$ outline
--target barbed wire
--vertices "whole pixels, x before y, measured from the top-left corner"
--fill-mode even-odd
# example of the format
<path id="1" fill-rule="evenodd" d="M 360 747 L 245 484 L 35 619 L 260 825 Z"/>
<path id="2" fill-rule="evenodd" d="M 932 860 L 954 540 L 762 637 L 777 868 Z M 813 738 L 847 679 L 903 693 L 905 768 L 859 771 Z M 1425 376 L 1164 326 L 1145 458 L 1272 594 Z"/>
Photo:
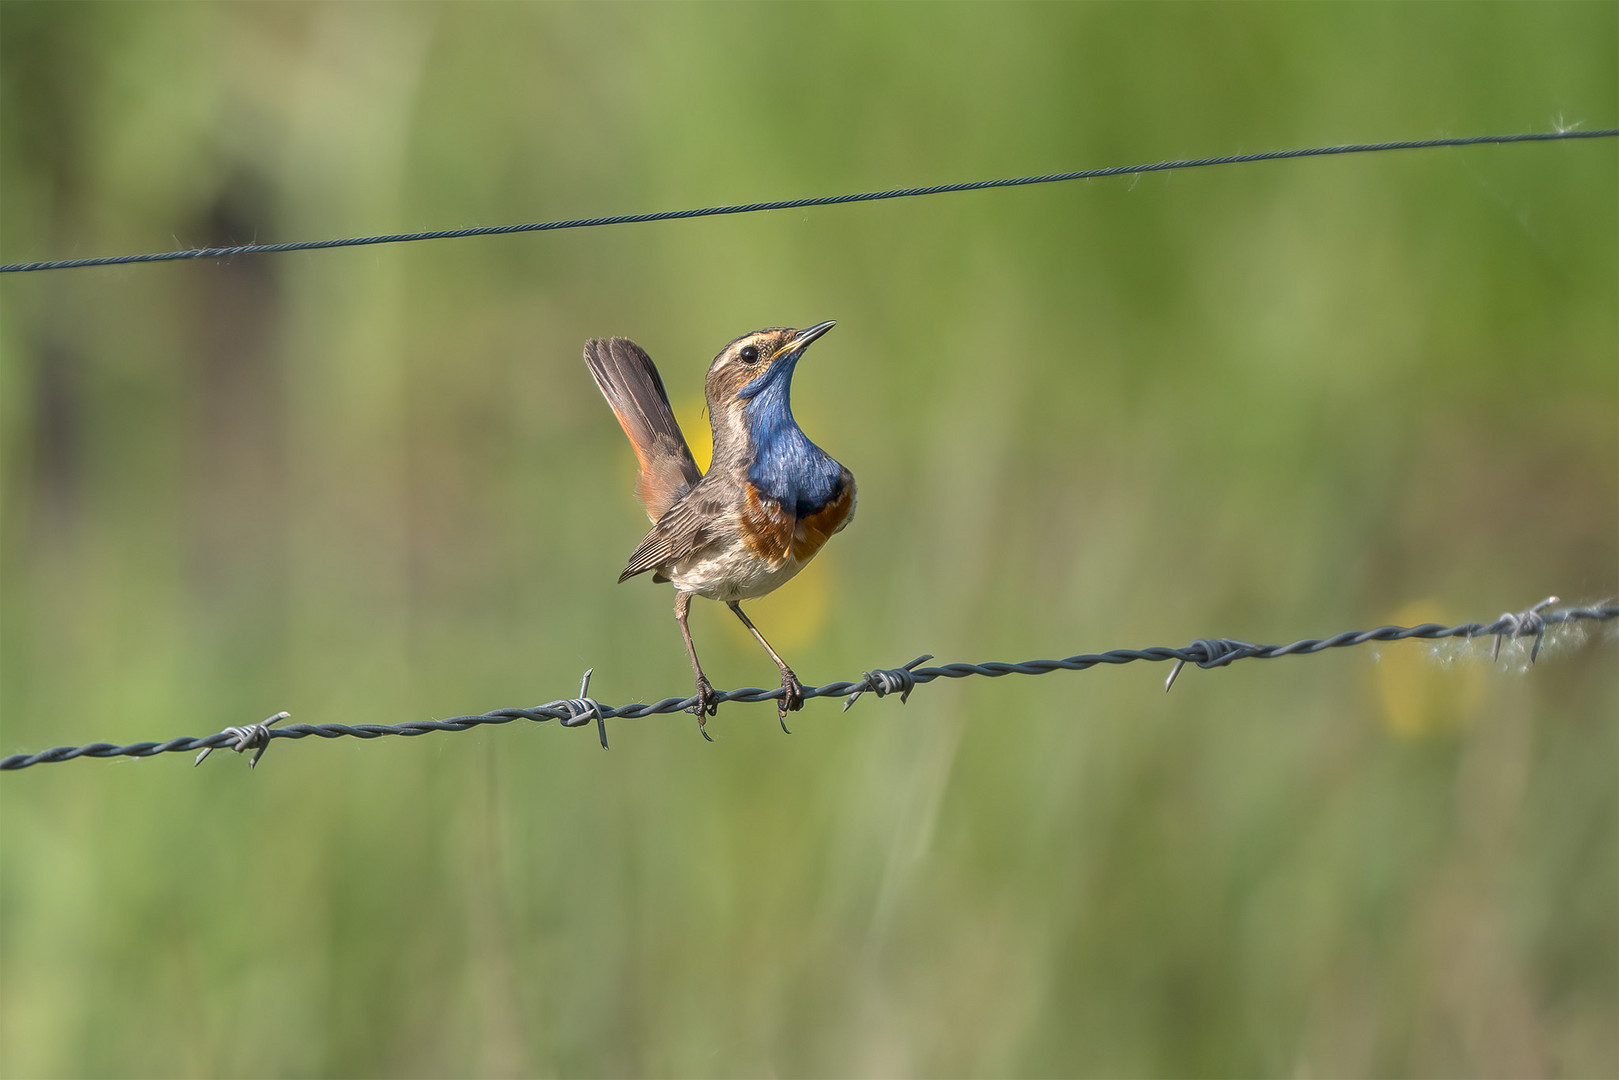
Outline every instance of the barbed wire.
<path id="1" fill-rule="evenodd" d="M 1038 675 L 1143 661 L 1173 661 L 1164 689 L 1170 690 L 1188 662 L 1208 670 L 1246 659 L 1273 659 L 1371 643 L 1413 639 L 1496 638 L 1491 660 L 1498 660 L 1502 642 L 1533 635 L 1530 663 L 1537 661 L 1547 630 L 1552 626 L 1586 621 L 1601 622 L 1619 618 L 1619 602 L 1547 611 L 1558 599 L 1551 596 L 1523 612 L 1504 614 L 1490 623 L 1471 622 L 1450 626 L 1428 623 L 1407 627 L 1389 625 L 1375 629 L 1300 640 L 1284 645 L 1256 644 L 1228 638 L 1199 639 L 1179 648 L 1118 649 L 1057 660 L 1033 660 L 1020 663 L 954 663 L 922 668 L 931 655 L 920 656 L 899 668 L 866 671 L 860 679 L 803 688 L 804 698 L 845 697 L 844 712 L 867 692 L 882 697 L 898 692 L 903 704 L 917 687 L 938 680 L 977 676 Z M 592 671 L 585 672 L 578 697 L 527 708 L 508 708 L 475 715 L 389 725 L 303 724 L 274 727 L 291 716 L 283 711 L 258 724 L 228 728 L 214 735 L 119 745 L 104 743 L 60 747 L 33 754 L 16 754 L 0 760 L 0 771 L 14 771 L 35 765 L 87 758 L 148 757 L 174 752 L 196 752 L 198 765 L 215 749 L 253 750 L 249 765 L 255 767 L 270 742 L 278 739 L 414 737 L 434 732 L 457 732 L 522 720 L 541 722 L 557 719 L 564 728 L 596 724 L 602 748 L 608 748 L 605 720 L 681 712 L 694 707 L 696 696 L 668 697 L 649 704 L 603 705 L 587 695 Z M 717 693 L 718 702 L 777 701 L 783 691 L 749 687 Z"/>
<path id="2" fill-rule="evenodd" d="M 271 244 L 255 244 L 0 265 L 0 273 L 13 273 L 327 249 L 643 223 L 875 201 L 1237 164 L 1387 151 L 1610 138 L 1619 135 L 1619 128 L 1455 137 L 1353 144 L 1249 153 L 1098 168 L 1060 173 L 975 181 L 828 196 L 586 218 Z"/>

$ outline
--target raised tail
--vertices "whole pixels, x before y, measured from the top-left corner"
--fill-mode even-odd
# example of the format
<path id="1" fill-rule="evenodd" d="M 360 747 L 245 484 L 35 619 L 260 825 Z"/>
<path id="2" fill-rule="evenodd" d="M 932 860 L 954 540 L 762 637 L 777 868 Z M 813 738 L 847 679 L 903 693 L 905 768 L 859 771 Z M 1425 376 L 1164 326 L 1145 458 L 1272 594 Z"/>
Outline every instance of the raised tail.
<path id="1" fill-rule="evenodd" d="M 654 523 L 702 476 L 695 462 L 674 415 L 657 369 L 648 354 L 633 342 L 623 338 L 589 339 L 583 353 L 595 382 L 618 419 L 638 457 L 640 469 L 634 491 Z"/>

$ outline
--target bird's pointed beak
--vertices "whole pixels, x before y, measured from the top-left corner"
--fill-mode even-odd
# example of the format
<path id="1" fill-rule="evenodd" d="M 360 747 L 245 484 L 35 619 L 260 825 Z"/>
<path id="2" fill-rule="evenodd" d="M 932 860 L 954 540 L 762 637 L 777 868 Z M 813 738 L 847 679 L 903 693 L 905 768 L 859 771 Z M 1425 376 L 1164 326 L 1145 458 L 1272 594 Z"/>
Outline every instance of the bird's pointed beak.
<path id="1" fill-rule="evenodd" d="M 834 321 L 829 320 L 801 331 L 794 337 L 782 351 L 786 355 L 797 353 L 801 351 L 836 325 Z"/>

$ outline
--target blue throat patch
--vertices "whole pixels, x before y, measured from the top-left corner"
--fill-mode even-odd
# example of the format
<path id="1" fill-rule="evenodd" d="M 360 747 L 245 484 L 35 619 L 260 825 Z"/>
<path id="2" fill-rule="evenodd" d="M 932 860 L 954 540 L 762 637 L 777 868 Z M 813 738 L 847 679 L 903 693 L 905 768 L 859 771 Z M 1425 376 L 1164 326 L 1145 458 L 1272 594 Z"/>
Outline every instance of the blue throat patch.
<path id="1" fill-rule="evenodd" d="M 838 495 L 841 467 L 802 432 L 791 414 L 790 387 L 797 358 L 776 366 L 743 388 L 737 395 L 747 401 L 745 412 L 749 434 L 756 455 L 747 477 L 760 493 L 792 509 L 800 519 L 823 508 Z"/>

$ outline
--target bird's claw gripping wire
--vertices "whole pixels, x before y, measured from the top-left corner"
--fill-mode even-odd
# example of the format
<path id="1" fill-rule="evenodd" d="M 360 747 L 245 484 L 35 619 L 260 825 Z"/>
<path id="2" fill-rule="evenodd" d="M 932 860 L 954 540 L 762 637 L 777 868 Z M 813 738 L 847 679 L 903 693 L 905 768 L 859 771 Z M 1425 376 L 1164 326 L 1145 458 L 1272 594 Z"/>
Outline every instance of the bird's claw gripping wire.
<path id="1" fill-rule="evenodd" d="M 696 715 L 699 725 L 699 732 L 705 740 L 712 743 L 714 739 L 706 732 L 706 717 L 717 715 L 717 708 L 719 697 L 706 677 L 699 673 L 696 679 L 696 694 L 692 700 L 692 704 L 685 706 L 683 710 Z"/>
<path id="2" fill-rule="evenodd" d="M 220 734 L 234 737 L 235 743 L 228 747 L 239 754 L 251 749 L 255 750 L 249 762 L 250 769 L 254 768 L 264 753 L 271 739 L 270 727 L 283 720 L 290 718 L 290 712 L 282 711 L 268 718 L 259 724 L 226 728 Z M 204 747 L 194 760 L 194 767 L 201 764 L 214 750 L 223 747 Z"/>
<path id="3" fill-rule="evenodd" d="M 789 711 L 797 711 L 802 709 L 805 699 L 804 689 L 796 674 L 784 667 L 782 675 L 781 696 L 778 702 L 778 721 L 783 732 L 790 735 L 791 733 L 786 724 L 786 718 Z"/>
<path id="4" fill-rule="evenodd" d="M 1503 613 L 1495 624 L 1505 627 L 1495 634 L 1495 641 L 1492 653 L 1492 662 L 1498 660 L 1503 639 L 1510 635 L 1514 640 L 1520 636 L 1533 632 L 1535 638 L 1530 655 L 1530 663 L 1536 662 L 1544 637 L 1547 624 L 1541 612 L 1560 601 L 1557 596 L 1549 596 L 1525 611 L 1518 613 Z"/>
<path id="5" fill-rule="evenodd" d="M 582 726 L 594 719 L 597 725 L 601 745 L 604 750 L 609 748 L 605 728 L 605 720 L 601 704 L 588 696 L 589 683 L 594 669 L 587 669 L 582 678 L 579 696 L 573 699 L 561 699 L 547 703 L 543 708 L 563 710 L 568 714 L 558 719 L 562 727 Z"/>
<path id="6" fill-rule="evenodd" d="M 847 711 L 861 695 L 869 691 L 881 698 L 890 693 L 899 692 L 902 705 L 907 702 L 909 694 L 917 685 L 911 670 L 934 657 L 930 654 L 925 654 L 916 658 L 902 667 L 894 669 L 877 669 L 864 672 L 862 680 L 852 694 L 846 698 L 842 711 Z"/>
<path id="7" fill-rule="evenodd" d="M 1165 693 L 1170 692 L 1182 669 L 1189 660 L 1196 663 L 1200 668 L 1207 669 L 1228 664 L 1240 656 L 1256 648 L 1253 644 L 1223 637 L 1222 639 L 1200 639 L 1192 642 L 1179 651 L 1192 655 L 1177 659 L 1165 681 Z"/>

